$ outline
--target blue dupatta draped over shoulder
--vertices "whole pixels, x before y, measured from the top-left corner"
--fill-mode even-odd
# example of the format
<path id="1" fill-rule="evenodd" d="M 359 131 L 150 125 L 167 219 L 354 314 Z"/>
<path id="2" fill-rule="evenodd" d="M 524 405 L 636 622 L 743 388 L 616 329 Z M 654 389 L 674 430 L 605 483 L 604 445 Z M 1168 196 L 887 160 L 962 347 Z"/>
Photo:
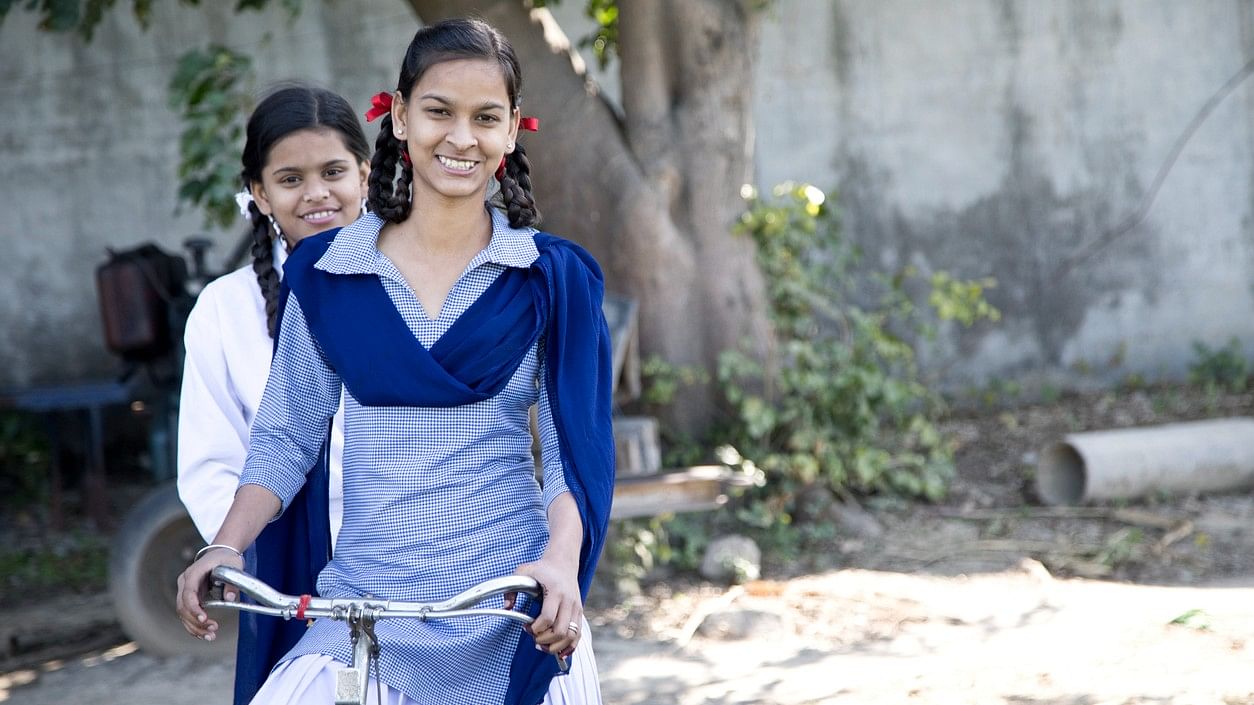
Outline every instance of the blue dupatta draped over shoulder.
<path id="1" fill-rule="evenodd" d="M 428 351 L 419 343 L 375 275 L 330 273 L 315 267 L 339 229 L 304 239 L 286 261 L 281 303 L 294 293 L 322 352 L 354 398 L 365 406 L 453 407 L 485 400 L 502 391 L 534 344 L 544 335 L 545 381 L 559 444 L 565 480 L 582 516 L 583 536 L 578 579 L 585 600 L 607 531 L 614 481 L 614 446 L 611 425 L 611 357 L 609 333 L 602 309 L 604 286 L 601 270 L 589 253 L 572 242 L 541 232 L 533 236 L 539 255 L 530 268 L 507 268 Z M 255 546 L 256 575 L 294 594 L 313 593 L 317 575 L 330 557 L 326 462 L 311 470 L 306 485 L 281 518 L 267 526 Z M 243 624 L 237 662 L 236 703 L 257 690 L 272 667 L 298 640 L 304 625 L 278 631 L 251 624 L 252 648 L 246 643 Z M 536 650 L 525 631 L 515 648 L 505 705 L 534 705 L 542 701 L 558 668 L 553 658 Z M 291 552 L 302 540 L 310 549 Z"/>

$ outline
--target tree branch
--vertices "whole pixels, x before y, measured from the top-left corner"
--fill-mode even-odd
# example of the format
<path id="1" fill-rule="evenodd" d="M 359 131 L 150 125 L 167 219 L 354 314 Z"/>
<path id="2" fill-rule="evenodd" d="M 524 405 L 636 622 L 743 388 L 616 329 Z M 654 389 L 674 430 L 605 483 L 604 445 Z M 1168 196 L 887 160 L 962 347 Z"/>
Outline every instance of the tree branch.
<path id="1" fill-rule="evenodd" d="M 627 136 L 646 173 L 653 179 L 669 208 L 674 209 L 682 188 L 675 152 L 676 130 L 673 120 L 674 95 L 676 88 L 671 69 L 675 53 L 670 12 L 663 0 L 633 0 L 619 5 L 619 45 L 621 86 Z"/>

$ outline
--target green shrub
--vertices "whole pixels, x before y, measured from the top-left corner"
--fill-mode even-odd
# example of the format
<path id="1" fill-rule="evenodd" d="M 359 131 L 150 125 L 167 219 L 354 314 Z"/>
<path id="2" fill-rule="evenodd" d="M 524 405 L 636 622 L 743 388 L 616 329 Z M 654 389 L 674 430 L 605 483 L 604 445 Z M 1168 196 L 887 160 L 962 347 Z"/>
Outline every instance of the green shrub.
<path id="1" fill-rule="evenodd" d="M 97 592 L 107 587 L 108 540 L 100 533 L 75 533 L 45 540 L 39 544 L 22 547 L 0 547 L 0 598 L 9 603 L 20 604 L 34 596 L 78 592 Z"/>
<path id="2" fill-rule="evenodd" d="M 741 511 L 741 518 L 761 527 L 792 522 L 794 513 L 819 497 L 885 493 L 928 500 L 940 500 L 953 473 L 952 445 L 934 423 L 942 408 L 941 398 L 924 384 L 916 364 L 914 344 L 933 336 L 939 320 L 967 325 L 998 318 L 998 312 L 984 299 L 984 291 L 996 283 L 990 279 L 962 281 L 942 272 L 931 274 L 927 308 L 918 308 L 907 290 L 923 278 L 911 267 L 888 276 L 858 268 L 859 253 L 841 234 L 838 216 L 826 194 L 811 185 L 787 183 L 777 187 L 769 198 L 752 195 L 737 230 L 754 240 L 768 292 L 775 347 L 765 365 L 733 350 L 721 355 L 717 378 L 736 419 L 721 431 L 719 440 L 762 471 L 767 483 Z"/>
<path id="3" fill-rule="evenodd" d="M 47 438 L 38 427 L 36 419 L 32 416 L 12 411 L 0 413 L 0 496 L 4 497 L 0 505 L 6 506 L 10 512 L 21 512 L 28 508 L 41 506 L 47 494 L 50 455 Z"/>
<path id="4" fill-rule="evenodd" d="M 720 462 L 753 477 L 754 484 L 732 501 L 736 512 L 669 516 L 617 523 L 606 557 L 618 582 L 636 582 L 660 565 L 692 570 L 698 563 L 709 536 L 749 529 L 765 550 L 766 561 L 777 566 L 805 558 L 807 545 L 832 542 L 837 530 L 831 521 L 817 521 L 837 498 L 873 494 L 930 500 L 942 498 L 953 471 L 952 444 L 935 425 L 943 406 L 940 397 L 925 385 L 916 366 L 914 345 L 932 338 L 940 320 L 969 325 L 1000 316 L 983 296 L 994 280 L 959 280 L 942 271 L 925 278 L 911 267 L 890 276 L 858 269 L 858 253 L 842 235 L 829 198 L 814 186 L 787 183 L 776 188 L 768 199 L 752 194 L 737 231 L 754 240 L 765 281 L 774 336 L 773 349 L 765 364 L 733 350 L 720 355 L 717 382 L 732 414 L 705 439 L 666 437 L 668 466 L 708 462 L 711 447 Z M 644 410 L 657 413 L 688 386 L 709 381 L 704 370 L 675 366 L 655 356 L 644 362 Z M 927 307 L 917 308 L 907 287 L 926 289 Z"/>
<path id="5" fill-rule="evenodd" d="M 1191 382 L 1211 390 L 1225 389 L 1234 392 L 1244 392 L 1248 385 L 1251 371 L 1239 340 L 1234 337 L 1222 348 L 1211 349 L 1200 341 L 1194 341 L 1195 360 L 1189 365 L 1189 378 Z"/>

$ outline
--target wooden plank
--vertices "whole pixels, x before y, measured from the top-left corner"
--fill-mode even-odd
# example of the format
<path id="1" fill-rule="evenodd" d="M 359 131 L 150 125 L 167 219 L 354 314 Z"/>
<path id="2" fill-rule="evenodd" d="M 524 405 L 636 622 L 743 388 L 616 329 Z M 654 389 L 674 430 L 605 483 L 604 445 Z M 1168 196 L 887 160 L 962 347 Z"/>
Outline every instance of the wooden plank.
<path id="1" fill-rule="evenodd" d="M 638 303 L 633 299 L 608 293 L 603 300 L 603 310 L 611 336 L 612 364 L 612 392 L 617 402 L 621 403 L 638 397 L 641 389 L 638 344 Z"/>
<path id="2" fill-rule="evenodd" d="M 617 474 L 621 478 L 630 476 L 651 475 L 658 473 L 661 469 L 661 456 L 657 422 L 653 417 L 627 416 L 620 416 L 613 417 L 613 432 L 615 441 Z"/>
<path id="3" fill-rule="evenodd" d="M 751 484 L 749 479 L 723 466 L 696 466 L 684 469 L 640 476 L 620 477 L 616 482 L 611 519 L 622 519 L 655 516 L 660 514 L 714 510 L 726 503 L 728 488 Z"/>

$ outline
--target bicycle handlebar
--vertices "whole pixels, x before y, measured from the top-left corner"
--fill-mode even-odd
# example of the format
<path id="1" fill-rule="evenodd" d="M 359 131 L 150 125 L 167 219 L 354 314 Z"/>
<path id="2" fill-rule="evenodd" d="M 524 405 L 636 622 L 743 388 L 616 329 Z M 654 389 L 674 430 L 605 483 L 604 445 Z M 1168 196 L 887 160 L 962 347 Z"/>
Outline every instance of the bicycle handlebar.
<path id="1" fill-rule="evenodd" d="M 281 593 L 256 577 L 229 566 L 221 565 L 213 569 L 211 578 L 222 583 L 229 583 L 251 597 L 257 604 L 245 603 L 241 601 L 209 600 L 202 606 L 233 609 L 288 619 L 297 618 L 329 618 L 342 621 L 364 617 L 372 621 L 384 618 L 408 617 L 422 620 L 477 616 L 495 616 L 514 620 L 526 625 L 534 621 L 530 615 L 513 610 L 473 607 L 486 598 L 510 592 L 524 593 L 537 597 L 543 593 L 537 580 L 524 576 L 507 576 L 484 581 L 447 600 L 433 603 L 424 603 L 361 598 L 355 599 L 296 596 Z M 554 655 L 562 671 L 568 670 L 569 662 L 562 656 Z"/>
<path id="2" fill-rule="evenodd" d="M 353 613 L 367 614 L 375 619 L 403 617 L 416 618 L 420 620 L 489 615 L 511 619 L 528 625 L 534 620 L 530 615 L 512 610 L 472 607 L 487 598 L 509 592 L 519 592 L 538 597 L 541 593 L 540 585 L 534 579 L 523 576 L 506 576 L 485 581 L 447 600 L 434 603 L 407 602 L 369 598 L 348 599 L 342 598 L 307 598 L 302 615 L 311 618 L 330 618 L 344 621 Z M 278 592 L 258 578 L 228 566 L 217 566 L 211 576 L 216 580 L 234 585 L 259 604 L 220 600 L 206 601 L 204 607 L 222 607 L 289 619 L 296 616 L 303 598 Z"/>
<path id="3" fill-rule="evenodd" d="M 272 588 L 259 578 L 226 565 L 213 568 L 213 592 L 227 582 L 255 600 L 256 604 L 239 601 L 207 600 L 203 607 L 220 607 L 282 618 L 326 617 L 349 623 L 354 643 L 351 664 L 344 670 L 347 699 L 337 698 L 336 702 L 365 702 L 366 671 L 371 658 L 371 644 L 377 656 L 377 645 L 373 623 L 387 617 L 408 617 L 423 621 L 460 617 L 502 617 L 529 625 L 534 618 L 524 612 L 474 606 L 490 597 L 510 592 L 523 592 L 534 597 L 542 596 L 543 590 L 533 578 L 522 576 L 506 576 L 486 581 L 442 602 L 405 602 L 372 598 L 334 598 L 287 595 Z M 553 654 L 558 666 L 563 672 L 571 669 L 571 663 L 563 655 Z M 340 674 L 336 674 L 336 688 L 340 687 Z M 365 639 L 358 639 L 363 626 Z M 367 666 L 360 666 L 358 661 L 364 661 Z"/>

